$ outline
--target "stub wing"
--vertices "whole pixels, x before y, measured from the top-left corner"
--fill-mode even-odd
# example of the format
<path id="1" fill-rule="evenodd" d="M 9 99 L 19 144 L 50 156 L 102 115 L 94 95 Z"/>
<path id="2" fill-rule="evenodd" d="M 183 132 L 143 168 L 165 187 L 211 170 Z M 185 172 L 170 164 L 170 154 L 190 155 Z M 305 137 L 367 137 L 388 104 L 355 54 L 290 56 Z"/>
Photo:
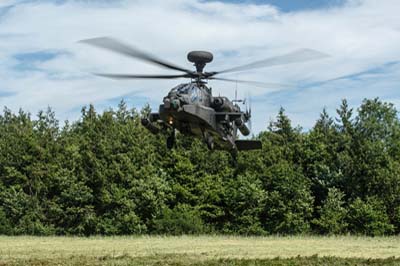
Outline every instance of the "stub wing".
<path id="1" fill-rule="evenodd" d="M 262 149 L 262 145 L 261 141 L 255 140 L 236 140 L 235 143 L 238 150 L 241 151 L 251 150 Z"/>

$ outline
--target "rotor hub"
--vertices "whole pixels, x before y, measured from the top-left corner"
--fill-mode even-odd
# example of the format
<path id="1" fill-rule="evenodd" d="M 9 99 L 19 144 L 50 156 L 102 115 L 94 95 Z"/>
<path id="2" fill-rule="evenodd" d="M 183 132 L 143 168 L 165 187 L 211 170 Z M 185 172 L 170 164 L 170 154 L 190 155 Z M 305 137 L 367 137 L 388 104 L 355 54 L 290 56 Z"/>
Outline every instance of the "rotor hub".
<path id="1" fill-rule="evenodd" d="M 213 58 L 213 54 L 209 52 L 205 51 L 192 51 L 188 53 L 187 57 L 190 62 L 194 63 L 194 64 L 196 67 L 197 72 L 202 73 L 205 65 L 208 63 L 212 62 Z"/>

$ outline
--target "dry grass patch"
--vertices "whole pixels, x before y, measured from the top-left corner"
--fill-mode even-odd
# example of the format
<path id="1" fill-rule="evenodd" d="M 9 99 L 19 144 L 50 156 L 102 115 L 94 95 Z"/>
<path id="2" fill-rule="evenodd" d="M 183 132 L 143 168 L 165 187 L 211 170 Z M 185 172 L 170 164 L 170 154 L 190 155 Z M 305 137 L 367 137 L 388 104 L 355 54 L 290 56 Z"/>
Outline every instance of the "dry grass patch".
<path id="1" fill-rule="evenodd" d="M 231 263 L 235 262 L 245 263 L 249 261 L 255 262 L 275 258 L 287 259 L 299 256 L 306 257 L 318 256 L 318 258 L 325 257 L 371 259 L 383 259 L 393 257 L 400 257 L 400 237 L 378 237 L 374 238 L 345 236 L 335 237 L 241 237 L 219 236 L 188 236 L 174 237 L 152 236 L 102 237 L 23 237 L 0 237 L 0 264 L 36 264 L 41 265 L 47 261 L 51 264 L 72 265 L 86 264 L 113 265 L 131 265 L 135 260 L 135 264 L 154 262 L 169 258 L 174 262 L 194 263 L 208 263 L 225 260 L 226 265 L 237 265 Z M 394 260 L 399 266 L 400 261 Z"/>

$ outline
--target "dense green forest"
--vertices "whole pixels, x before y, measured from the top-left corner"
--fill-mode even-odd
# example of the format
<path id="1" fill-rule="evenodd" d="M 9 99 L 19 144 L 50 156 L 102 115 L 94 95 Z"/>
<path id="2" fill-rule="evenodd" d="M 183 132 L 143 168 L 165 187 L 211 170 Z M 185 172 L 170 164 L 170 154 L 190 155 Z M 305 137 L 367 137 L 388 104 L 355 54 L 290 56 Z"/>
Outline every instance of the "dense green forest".
<path id="1" fill-rule="evenodd" d="M 383 235 L 400 233 L 400 122 L 397 111 L 392 104 L 376 99 L 365 100 L 357 110 L 350 109 L 345 99 L 338 108 L 336 117 L 330 117 L 324 109 L 314 126 L 307 132 L 293 125 L 282 108 L 274 119 L 256 137 L 264 143 L 261 151 L 239 153 L 237 165 L 233 166 L 229 153 L 218 151 L 211 152 L 198 140 L 178 135 L 177 148 L 170 151 L 165 148 L 165 137 L 152 135 L 140 125 L 140 115 L 150 111 L 147 106 L 140 111 L 129 109 L 123 101 L 117 109 L 96 113 L 94 106 L 83 108 L 79 121 L 60 124 L 51 108 L 33 117 L 22 110 L 15 114 L 6 108 L 0 116 L 0 234 L 69 235 L 171 234 L 210 233 L 255 235 L 278 234 L 352 234 Z"/>

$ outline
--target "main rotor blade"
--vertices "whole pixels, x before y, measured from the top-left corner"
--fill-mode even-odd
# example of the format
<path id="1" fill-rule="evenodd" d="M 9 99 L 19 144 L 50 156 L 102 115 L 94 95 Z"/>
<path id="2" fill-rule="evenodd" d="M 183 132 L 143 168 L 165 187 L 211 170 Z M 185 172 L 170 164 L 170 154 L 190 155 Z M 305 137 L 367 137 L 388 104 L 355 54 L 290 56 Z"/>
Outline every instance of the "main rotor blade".
<path id="1" fill-rule="evenodd" d="M 230 82 L 234 82 L 248 84 L 259 87 L 266 88 L 289 88 L 293 86 L 287 84 L 271 83 L 267 83 L 255 81 L 250 81 L 242 80 L 230 79 L 215 77 L 210 77 L 207 79 L 225 81 Z"/>
<path id="2" fill-rule="evenodd" d="M 138 59 L 155 64 L 170 69 L 181 71 L 190 74 L 192 73 L 192 71 L 175 65 L 166 61 L 159 59 L 156 57 L 132 47 L 117 40 L 107 37 L 99 37 L 97 38 L 82 40 L 80 42 L 92 45 L 101 48 L 108 50 L 124 55 Z"/>
<path id="3" fill-rule="evenodd" d="M 97 73 L 92 73 L 95 75 L 109 78 L 116 79 L 167 79 L 184 78 L 189 76 L 187 74 L 177 75 L 141 75 L 121 74 L 117 74 Z"/>
<path id="4" fill-rule="evenodd" d="M 224 73 L 242 71 L 257 68 L 268 67 L 277 65 L 281 65 L 308 61 L 320 59 L 324 58 L 329 57 L 329 55 L 310 49 L 301 49 L 288 54 L 283 55 L 269 58 L 244 65 L 228 69 L 222 71 L 212 72 L 209 74 L 214 75 Z"/>

